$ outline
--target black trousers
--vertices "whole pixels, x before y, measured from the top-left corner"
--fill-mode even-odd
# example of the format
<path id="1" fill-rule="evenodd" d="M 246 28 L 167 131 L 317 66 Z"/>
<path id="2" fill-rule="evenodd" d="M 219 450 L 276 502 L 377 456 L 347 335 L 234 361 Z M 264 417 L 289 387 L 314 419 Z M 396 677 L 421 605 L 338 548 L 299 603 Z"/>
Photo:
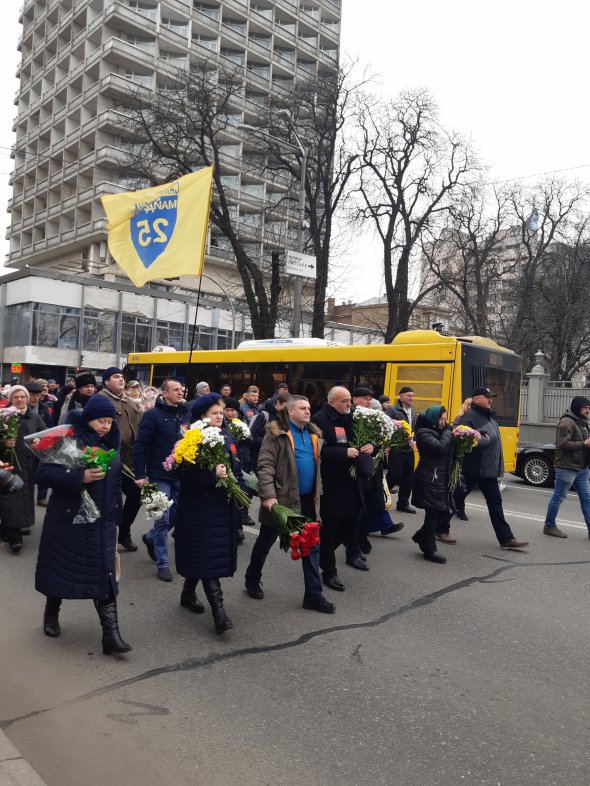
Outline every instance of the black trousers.
<path id="1" fill-rule="evenodd" d="M 388 466 L 387 478 L 388 488 L 399 486 L 397 506 L 403 508 L 409 506 L 414 476 L 414 452 L 396 451 L 390 455 Z"/>
<path id="2" fill-rule="evenodd" d="M 465 500 L 468 495 L 477 485 L 485 499 L 492 525 L 499 543 L 503 544 L 511 540 L 514 536 L 510 527 L 504 516 L 502 500 L 497 478 L 477 478 L 472 476 L 464 475 L 466 489 L 457 486 L 454 497 L 455 498 L 456 510 L 464 512 L 465 508 Z"/>
<path id="3" fill-rule="evenodd" d="M 355 515 L 349 516 L 335 516 L 327 514 L 322 514 L 322 526 L 320 532 L 320 566 L 325 579 L 331 578 L 337 574 L 335 552 L 339 545 L 349 543 L 358 529 L 358 516 L 355 512 Z"/>
<path id="4" fill-rule="evenodd" d="M 441 511 L 426 508 L 424 522 L 419 532 L 419 544 L 422 551 L 426 554 L 431 554 L 436 551 L 436 541 L 435 537 L 436 533 L 445 532 L 449 532 L 448 524 L 450 513 L 446 510 Z"/>
<path id="5" fill-rule="evenodd" d="M 119 529 L 119 540 L 130 537 L 130 533 L 131 527 L 138 513 L 141 506 L 140 498 L 141 490 L 132 479 L 123 473 L 122 476 L 122 490 L 125 497 L 122 518 Z"/>

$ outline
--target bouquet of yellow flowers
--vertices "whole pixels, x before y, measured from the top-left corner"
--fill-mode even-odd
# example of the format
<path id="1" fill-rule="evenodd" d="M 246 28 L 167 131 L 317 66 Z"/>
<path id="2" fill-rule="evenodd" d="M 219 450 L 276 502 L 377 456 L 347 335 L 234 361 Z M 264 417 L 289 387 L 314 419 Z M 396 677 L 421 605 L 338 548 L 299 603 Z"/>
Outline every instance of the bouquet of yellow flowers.
<path id="1" fill-rule="evenodd" d="M 217 479 L 216 486 L 225 489 L 229 501 L 233 501 L 240 507 L 248 507 L 250 503 L 249 497 L 240 487 L 238 482 L 231 469 L 229 458 L 225 450 L 225 440 L 220 428 L 209 425 L 208 418 L 194 422 L 182 439 L 176 443 L 171 453 L 163 463 L 165 471 L 182 470 L 194 466 L 213 472 L 217 465 L 222 464 L 226 467 L 227 477 Z"/>
<path id="2" fill-rule="evenodd" d="M 409 446 L 413 446 L 413 435 L 411 427 L 407 421 L 403 420 L 397 420 L 393 419 L 391 420 L 393 431 L 386 446 L 393 450 L 397 450 Z"/>

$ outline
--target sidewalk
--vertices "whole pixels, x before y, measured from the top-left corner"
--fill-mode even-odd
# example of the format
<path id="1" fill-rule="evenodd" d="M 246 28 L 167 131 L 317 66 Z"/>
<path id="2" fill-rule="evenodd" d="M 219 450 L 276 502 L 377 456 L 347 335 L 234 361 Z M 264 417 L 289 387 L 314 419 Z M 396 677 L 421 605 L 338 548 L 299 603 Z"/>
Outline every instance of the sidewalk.
<path id="1" fill-rule="evenodd" d="M 19 751 L 15 748 L 6 736 L 4 732 L 0 731 L 0 782 L 1 786 L 47 786 L 46 782 L 37 773 L 22 756 Z"/>

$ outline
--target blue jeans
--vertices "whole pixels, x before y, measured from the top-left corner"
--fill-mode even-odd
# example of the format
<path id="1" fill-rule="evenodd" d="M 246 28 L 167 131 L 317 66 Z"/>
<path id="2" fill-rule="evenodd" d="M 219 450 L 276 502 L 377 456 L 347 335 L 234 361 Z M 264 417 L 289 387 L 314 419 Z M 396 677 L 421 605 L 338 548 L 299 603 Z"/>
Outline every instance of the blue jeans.
<path id="1" fill-rule="evenodd" d="M 590 532 L 590 468 L 585 468 L 580 471 L 556 468 L 555 473 L 556 474 L 554 491 L 549 503 L 546 515 L 545 526 L 550 528 L 556 526 L 556 519 L 562 502 L 566 499 L 567 493 L 572 485 L 577 493 L 580 500 L 582 512 L 589 532 Z"/>
<path id="2" fill-rule="evenodd" d="M 168 532 L 174 525 L 174 518 L 176 511 L 176 505 L 178 498 L 179 485 L 178 481 L 163 481 L 155 480 L 154 483 L 160 491 L 164 492 L 169 499 L 173 500 L 174 504 L 171 508 L 164 512 L 161 518 L 157 519 L 150 530 L 146 534 L 146 539 L 153 544 L 157 568 L 169 567 L 168 552 Z"/>

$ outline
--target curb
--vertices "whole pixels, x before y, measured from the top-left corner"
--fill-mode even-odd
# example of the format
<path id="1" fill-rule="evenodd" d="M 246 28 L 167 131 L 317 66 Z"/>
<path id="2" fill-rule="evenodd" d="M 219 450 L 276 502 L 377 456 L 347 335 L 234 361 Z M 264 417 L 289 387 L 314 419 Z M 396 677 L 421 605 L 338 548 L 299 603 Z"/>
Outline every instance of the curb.
<path id="1" fill-rule="evenodd" d="M 5 733 L 0 730 L 0 783 L 3 786 L 47 786 L 47 784 L 23 757 L 17 749 L 9 740 Z"/>

